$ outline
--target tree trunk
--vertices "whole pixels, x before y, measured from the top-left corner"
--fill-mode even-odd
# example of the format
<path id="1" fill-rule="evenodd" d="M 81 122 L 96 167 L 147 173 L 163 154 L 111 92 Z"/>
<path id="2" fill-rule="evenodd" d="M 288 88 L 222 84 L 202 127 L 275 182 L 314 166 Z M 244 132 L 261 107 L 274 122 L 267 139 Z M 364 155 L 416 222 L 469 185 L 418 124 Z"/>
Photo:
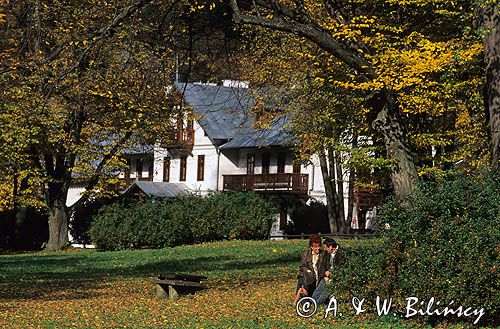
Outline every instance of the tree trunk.
<path id="1" fill-rule="evenodd" d="M 383 108 L 378 113 L 376 118 L 372 124 L 373 128 L 380 132 L 384 137 L 387 155 L 388 158 L 394 160 L 395 164 L 395 168 L 391 172 L 391 179 L 395 195 L 400 200 L 404 200 L 409 194 L 418 189 L 418 178 L 413 155 L 407 137 L 407 133 L 403 127 L 404 118 L 402 113 L 395 103 L 395 96 L 390 91 L 385 91 Z"/>
<path id="2" fill-rule="evenodd" d="M 342 221 L 340 216 L 341 210 L 341 205 L 339 201 L 339 193 L 337 187 L 337 180 L 338 178 L 336 174 L 336 164 L 335 151 L 331 147 L 327 147 L 327 155 L 326 160 L 328 164 L 331 189 L 333 191 L 332 195 L 334 207 L 335 213 L 334 211 L 334 216 L 336 224 L 337 232 L 341 233 L 342 225 Z"/>
<path id="3" fill-rule="evenodd" d="M 333 185 L 333 180 L 328 167 L 327 158 L 323 149 L 319 153 L 319 157 L 322 175 L 323 181 L 325 188 L 325 194 L 327 203 L 328 221 L 329 219 L 330 230 L 332 234 L 340 232 L 337 224 L 336 216 L 335 191 Z"/>
<path id="4" fill-rule="evenodd" d="M 483 41 L 484 49 L 484 57 L 486 68 L 485 105 L 489 118 L 489 122 L 491 134 L 491 151 L 492 169 L 495 174 L 500 174 L 500 17 L 499 12 L 500 8 L 500 4 L 490 4 L 484 9 L 483 14 L 484 27 L 486 34 Z"/>
<path id="5" fill-rule="evenodd" d="M 348 195 L 348 201 L 347 220 L 349 224 L 349 228 L 351 227 L 350 224 L 351 223 L 354 209 L 354 186 L 355 174 L 355 170 L 352 165 L 349 170 Z M 358 142 L 357 144 L 358 134 L 354 130 L 353 134 L 352 149 L 354 149 L 358 147 Z"/>
<path id="6" fill-rule="evenodd" d="M 66 203 L 67 195 L 71 180 L 71 172 L 67 170 L 63 155 L 59 154 L 54 157 L 47 154 L 45 157 L 45 164 L 48 175 L 53 181 L 48 183 L 45 192 L 48 211 L 49 237 L 45 251 L 52 251 L 59 250 L 69 244 L 68 231 L 68 224 L 69 212 Z"/>
<path id="7" fill-rule="evenodd" d="M 344 200 L 344 185 L 341 152 L 336 150 L 335 155 L 335 161 L 337 189 L 338 216 L 340 232 L 344 234 L 348 233 L 349 229 L 348 221 L 346 221 L 345 213 Z"/>
<path id="8" fill-rule="evenodd" d="M 48 222 L 49 226 L 49 238 L 45 251 L 52 251 L 59 250 L 69 244 L 68 233 L 68 210 L 65 204 L 65 199 L 54 201 L 49 207 L 49 218 Z"/>

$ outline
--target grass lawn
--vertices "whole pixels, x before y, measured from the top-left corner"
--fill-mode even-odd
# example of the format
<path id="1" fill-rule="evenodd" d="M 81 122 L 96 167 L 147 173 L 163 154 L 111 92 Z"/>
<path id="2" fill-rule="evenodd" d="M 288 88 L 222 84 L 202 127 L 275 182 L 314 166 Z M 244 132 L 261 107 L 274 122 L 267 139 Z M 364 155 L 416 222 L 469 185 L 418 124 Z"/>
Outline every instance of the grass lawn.
<path id="1" fill-rule="evenodd" d="M 0 256 L 0 328 L 203 328 L 308 328 L 312 327 L 329 328 L 382 328 L 395 327 L 400 328 L 417 327 L 416 322 L 405 321 L 392 317 L 377 317 L 373 314 L 360 317 L 352 316 L 323 319 L 324 309 L 310 319 L 303 319 L 297 316 L 292 302 L 300 252 L 307 246 L 307 242 L 303 240 L 281 242 L 259 241 L 236 241 L 212 243 L 158 250 L 147 250 L 104 252 L 74 250 L 52 253 L 37 253 Z M 192 297 L 182 297 L 178 301 L 156 300 L 154 292 L 154 287 L 150 279 L 160 273 L 185 273 L 208 276 L 208 288 Z M 339 241 L 345 246 L 375 242 L 371 241 Z"/>

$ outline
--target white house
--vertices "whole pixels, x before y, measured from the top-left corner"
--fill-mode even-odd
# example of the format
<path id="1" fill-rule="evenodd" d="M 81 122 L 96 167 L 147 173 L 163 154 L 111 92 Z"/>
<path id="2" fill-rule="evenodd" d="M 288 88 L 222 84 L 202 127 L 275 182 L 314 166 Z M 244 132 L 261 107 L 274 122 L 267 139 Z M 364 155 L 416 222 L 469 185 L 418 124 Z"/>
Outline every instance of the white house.
<path id="1" fill-rule="evenodd" d="M 318 159 L 313 157 L 309 163 L 296 163 L 290 147 L 294 137 L 285 132 L 286 119 L 279 119 L 272 123 L 268 129 L 254 129 L 254 119 L 250 113 L 255 101 L 250 89 L 246 85 L 235 85 L 226 80 L 223 85 L 209 85 L 186 83 L 176 83 L 175 88 L 182 96 L 188 111 L 192 111 L 194 120 L 185 120 L 179 127 L 173 143 L 165 146 L 158 142 L 150 154 L 131 154 L 131 171 L 119 174 L 122 179 L 175 184 L 182 184 L 192 191 L 204 194 L 214 191 L 237 190 L 251 190 L 262 194 L 278 196 L 284 200 L 283 207 L 275 228 L 275 233 L 281 229 L 288 217 L 286 209 L 298 199 L 306 201 L 312 197 L 324 201 L 325 191 Z M 345 198 L 347 208 L 347 192 Z"/>
<path id="2" fill-rule="evenodd" d="M 290 147 L 295 139 L 285 131 L 287 118 L 276 120 L 266 129 L 255 129 L 254 119 L 250 113 L 255 103 L 253 95 L 247 85 L 241 83 L 235 84 L 230 81 L 224 81 L 223 85 L 210 85 L 187 83 L 176 83 L 174 87 L 182 96 L 187 112 L 191 112 L 183 122 L 179 122 L 176 134 L 165 144 L 159 141 L 136 152 L 131 152 L 127 155 L 130 166 L 129 170 L 120 173 L 119 177 L 127 181 L 131 186 L 126 192 L 132 189 L 139 190 L 149 195 L 173 195 L 180 191 L 189 190 L 203 195 L 213 191 L 240 190 L 245 191 L 252 191 L 282 199 L 281 213 L 277 216 L 271 233 L 278 234 L 288 219 L 288 211 L 299 199 L 305 202 L 312 198 L 325 202 L 325 191 L 318 157 L 312 157 L 308 163 L 296 163 Z M 70 190 L 69 205 L 78 199 L 78 189 Z M 344 198 L 346 209 L 348 200 L 347 183 L 344 183 Z"/>

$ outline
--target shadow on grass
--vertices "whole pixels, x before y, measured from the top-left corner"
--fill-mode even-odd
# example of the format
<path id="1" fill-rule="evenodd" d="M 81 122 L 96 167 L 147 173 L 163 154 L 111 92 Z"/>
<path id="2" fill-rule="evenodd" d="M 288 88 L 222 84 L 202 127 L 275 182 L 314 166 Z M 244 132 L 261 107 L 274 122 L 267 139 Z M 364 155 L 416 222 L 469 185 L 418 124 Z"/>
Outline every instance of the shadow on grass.
<path id="1" fill-rule="evenodd" d="M 199 257 L 183 257 L 138 263 L 142 259 L 124 261 L 123 259 L 113 263 L 112 258 L 100 257 L 100 253 L 88 254 L 90 253 L 60 255 L 35 257 L 31 256 L 10 258 L 0 257 L 0 292 L 0 301 L 27 300 L 38 300 L 83 299 L 94 297 L 104 294 L 100 289 L 107 280 L 114 279 L 141 278 L 146 279 L 155 276 L 160 273 L 180 273 L 204 275 L 209 278 L 208 287 L 216 281 L 215 287 L 222 278 L 227 278 L 225 284 L 231 285 L 231 278 L 235 278 L 233 284 L 237 285 L 254 282 L 261 280 L 261 273 L 270 278 L 274 275 L 272 267 L 284 267 L 297 263 L 297 255 L 290 253 L 267 257 L 260 259 L 238 255 L 219 255 Z"/>

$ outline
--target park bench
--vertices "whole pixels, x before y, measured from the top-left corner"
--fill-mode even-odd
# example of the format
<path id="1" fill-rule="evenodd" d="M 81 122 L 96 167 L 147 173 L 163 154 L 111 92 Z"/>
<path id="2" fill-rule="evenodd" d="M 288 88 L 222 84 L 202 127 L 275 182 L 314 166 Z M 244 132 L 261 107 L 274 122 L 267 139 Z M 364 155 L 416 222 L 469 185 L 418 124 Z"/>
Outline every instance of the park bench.
<path id="1" fill-rule="evenodd" d="M 204 276 L 187 275 L 183 274 L 169 274 L 167 275 L 159 274 L 157 278 L 154 282 L 156 287 L 156 294 L 157 298 L 167 298 L 170 300 L 174 300 L 178 299 L 180 294 L 193 294 L 197 291 L 204 289 L 206 289 L 206 287 L 202 281 L 206 280 L 208 278 Z"/>

